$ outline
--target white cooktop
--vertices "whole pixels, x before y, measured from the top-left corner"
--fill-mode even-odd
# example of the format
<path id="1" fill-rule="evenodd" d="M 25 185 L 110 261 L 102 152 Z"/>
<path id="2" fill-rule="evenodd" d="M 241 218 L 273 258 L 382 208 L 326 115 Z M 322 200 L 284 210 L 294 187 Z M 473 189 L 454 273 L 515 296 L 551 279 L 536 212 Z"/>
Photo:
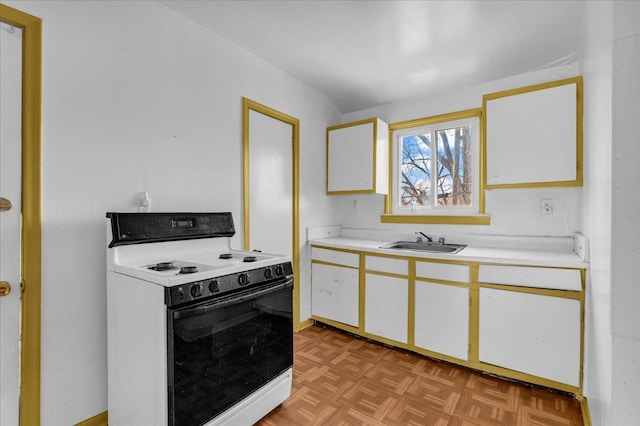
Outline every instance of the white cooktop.
<path id="1" fill-rule="evenodd" d="M 178 257 L 172 257 L 170 253 L 163 257 L 159 257 L 153 260 L 147 259 L 139 263 L 131 264 L 114 262 L 113 267 L 114 272 L 137 278 L 164 286 L 172 286 L 240 272 L 290 261 L 289 257 L 258 252 L 232 250 L 223 252 L 211 253 L 184 253 Z M 158 270 L 150 269 L 162 262 L 172 262 L 174 267 L 166 270 Z M 180 273 L 182 267 L 196 266 L 197 272 L 189 273 Z M 230 259 L 219 259 L 222 253 L 233 255 Z M 251 262 L 244 262 L 245 257 L 256 258 Z"/>

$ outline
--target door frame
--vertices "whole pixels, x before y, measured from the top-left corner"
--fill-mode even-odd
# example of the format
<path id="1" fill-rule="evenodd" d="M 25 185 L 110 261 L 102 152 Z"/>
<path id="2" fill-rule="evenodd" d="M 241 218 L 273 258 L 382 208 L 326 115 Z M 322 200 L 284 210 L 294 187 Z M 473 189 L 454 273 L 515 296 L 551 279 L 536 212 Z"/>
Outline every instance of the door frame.
<path id="1" fill-rule="evenodd" d="M 243 150 L 243 237 L 244 250 L 250 248 L 250 219 L 249 156 L 249 121 L 250 111 L 254 111 L 288 124 L 292 126 L 292 249 L 293 275 L 299 279 L 300 275 L 299 218 L 299 119 L 293 117 L 244 97 L 242 98 Z M 295 281 L 293 291 L 293 326 L 295 331 L 300 330 L 300 283 Z"/>
<path id="2" fill-rule="evenodd" d="M 0 3 L 0 20 L 23 29 L 23 55 L 22 122 L 22 200 L 21 223 L 21 291 L 20 398 L 19 415 L 20 425 L 40 425 L 41 408 L 40 403 L 41 375 L 41 226 L 41 181 L 42 87 L 42 23 L 41 19 Z"/>

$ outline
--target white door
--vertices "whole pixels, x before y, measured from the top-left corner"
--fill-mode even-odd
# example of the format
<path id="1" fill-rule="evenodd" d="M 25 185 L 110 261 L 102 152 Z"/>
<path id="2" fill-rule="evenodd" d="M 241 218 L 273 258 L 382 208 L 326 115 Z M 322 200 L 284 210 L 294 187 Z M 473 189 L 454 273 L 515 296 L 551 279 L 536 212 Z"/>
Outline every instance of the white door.
<path id="1" fill-rule="evenodd" d="M 2 203 L 0 210 L 0 293 L 5 295 L 0 297 L 0 424 L 4 426 L 18 425 L 19 392 L 19 321 L 20 299 L 20 236 L 21 188 L 21 152 L 22 140 L 21 133 L 22 29 L 0 22 L 0 195 Z M 9 285 L 13 288 L 6 294 Z"/>
<path id="2" fill-rule="evenodd" d="M 249 116 L 249 184 L 250 248 L 270 253 L 292 256 L 293 211 L 292 213 L 293 200 L 292 181 L 293 153 L 292 149 L 293 129 L 292 125 L 250 109 Z"/>

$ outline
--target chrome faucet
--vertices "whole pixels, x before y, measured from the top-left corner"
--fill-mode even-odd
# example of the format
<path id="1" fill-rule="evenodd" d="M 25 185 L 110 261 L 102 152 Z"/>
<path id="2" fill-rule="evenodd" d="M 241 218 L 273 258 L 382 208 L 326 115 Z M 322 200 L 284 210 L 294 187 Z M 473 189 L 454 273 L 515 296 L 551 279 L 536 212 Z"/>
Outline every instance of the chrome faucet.
<path id="1" fill-rule="evenodd" d="M 416 235 L 418 235 L 417 240 L 417 242 L 422 242 L 422 237 L 425 237 L 427 241 L 428 242 L 432 242 L 432 238 L 431 237 L 427 235 L 422 232 L 415 232 Z"/>

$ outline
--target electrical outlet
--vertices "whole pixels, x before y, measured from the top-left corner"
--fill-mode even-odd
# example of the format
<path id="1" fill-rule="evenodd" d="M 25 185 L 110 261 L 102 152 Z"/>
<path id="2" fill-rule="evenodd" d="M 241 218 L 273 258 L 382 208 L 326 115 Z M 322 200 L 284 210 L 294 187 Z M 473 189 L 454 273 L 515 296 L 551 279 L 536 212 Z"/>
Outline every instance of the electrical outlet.
<path id="1" fill-rule="evenodd" d="M 540 209 L 542 215 L 553 215 L 553 203 L 552 199 L 541 199 Z"/>
<path id="2" fill-rule="evenodd" d="M 150 202 L 149 193 L 145 191 L 146 192 L 140 192 L 136 195 L 138 195 L 139 204 L 138 208 L 138 212 L 149 212 L 150 210 Z"/>

